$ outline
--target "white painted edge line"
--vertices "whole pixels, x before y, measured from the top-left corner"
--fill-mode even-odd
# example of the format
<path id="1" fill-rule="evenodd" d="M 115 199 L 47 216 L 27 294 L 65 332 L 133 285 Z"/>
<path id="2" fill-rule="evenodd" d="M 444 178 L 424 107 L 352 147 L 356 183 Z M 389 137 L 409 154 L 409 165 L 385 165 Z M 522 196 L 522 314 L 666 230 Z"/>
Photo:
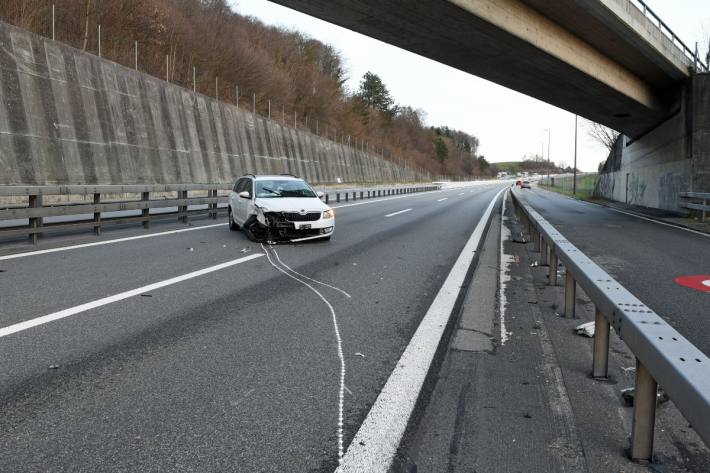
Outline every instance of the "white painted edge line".
<path id="1" fill-rule="evenodd" d="M 497 199 L 507 189 L 503 188 L 494 196 L 457 259 L 445 281 L 412 338 L 348 448 L 336 473 L 387 473 L 401 441 L 439 344 L 468 271 L 475 256 L 479 244 Z"/>
<path id="2" fill-rule="evenodd" d="M 134 236 L 109 240 L 100 241 L 82 244 L 33 251 L 0 256 L 0 261 L 5 260 L 9 260 L 23 257 L 39 255 L 89 247 L 105 245 L 148 238 L 149 238 L 206 229 L 227 225 L 227 223 L 214 224 L 198 226 L 184 229 L 180 229 Z"/>
<path id="3" fill-rule="evenodd" d="M 507 189 L 501 202 L 501 218 L 500 223 L 501 227 L 500 236 L 500 250 L 498 298 L 499 302 L 500 336 L 501 346 L 504 346 L 510 335 L 507 331 L 505 323 L 505 314 L 507 303 L 505 292 L 508 283 L 511 279 L 510 273 L 510 267 L 514 258 L 510 255 L 504 253 L 504 242 L 510 238 L 511 234 L 505 223 L 509 219 L 505 216 L 506 206 L 506 202 L 509 192 Z"/>
<path id="4" fill-rule="evenodd" d="M 448 198 L 446 197 L 444 198 L 438 199 L 437 202 L 441 202 L 447 200 Z"/>
<path id="5" fill-rule="evenodd" d="M 264 256 L 262 253 L 256 253 L 251 255 L 195 271 L 179 276 L 124 292 L 93 301 L 26 321 L 14 324 L 0 329 L 0 338 L 38 326 L 106 305 L 161 288 L 223 269 Z"/>
<path id="6" fill-rule="evenodd" d="M 386 218 L 394 216 L 408 212 L 412 210 L 412 208 L 409 208 L 407 209 L 395 212 L 385 215 Z"/>

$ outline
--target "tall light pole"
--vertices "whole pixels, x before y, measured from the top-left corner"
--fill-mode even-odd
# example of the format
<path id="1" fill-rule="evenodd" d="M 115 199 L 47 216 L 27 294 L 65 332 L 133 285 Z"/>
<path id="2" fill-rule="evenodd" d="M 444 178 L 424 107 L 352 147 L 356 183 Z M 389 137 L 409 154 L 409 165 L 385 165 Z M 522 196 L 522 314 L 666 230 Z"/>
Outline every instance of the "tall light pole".
<path id="1" fill-rule="evenodd" d="M 575 114 L 575 136 L 574 153 L 573 176 L 573 195 L 576 195 L 576 186 L 577 166 L 577 140 L 578 126 L 577 122 L 579 117 Z"/>
<path id="2" fill-rule="evenodd" d="M 550 178 L 551 169 L 550 154 L 550 150 L 551 132 L 549 128 L 544 130 L 547 131 L 548 135 L 548 145 L 547 149 L 548 159 L 548 181 Z"/>

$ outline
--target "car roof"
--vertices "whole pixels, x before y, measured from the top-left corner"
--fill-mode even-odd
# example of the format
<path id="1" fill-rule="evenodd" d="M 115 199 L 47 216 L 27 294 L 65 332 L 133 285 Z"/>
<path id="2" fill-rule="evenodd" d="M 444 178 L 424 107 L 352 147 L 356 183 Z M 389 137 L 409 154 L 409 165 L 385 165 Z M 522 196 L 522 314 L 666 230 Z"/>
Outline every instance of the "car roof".
<path id="1" fill-rule="evenodd" d="M 284 180 L 304 180 L 296 176 L 290 175 L 258 175 L 248 174 L 241 177 L 250 177 L 256 180 L 271 180 L 275 179 Z"/>

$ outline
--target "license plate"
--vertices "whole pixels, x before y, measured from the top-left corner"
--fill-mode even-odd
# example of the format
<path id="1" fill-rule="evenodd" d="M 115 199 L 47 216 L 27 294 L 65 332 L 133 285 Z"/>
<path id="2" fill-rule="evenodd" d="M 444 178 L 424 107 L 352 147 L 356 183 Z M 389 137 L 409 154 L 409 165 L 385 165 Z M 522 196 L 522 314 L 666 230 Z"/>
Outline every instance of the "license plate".
<path id="1" fill-rule="evenodd" d="M 311 224 L 301 224 L 299 227 L 299 229 L 305 230 L 306 229 L 311 229 Z"/>

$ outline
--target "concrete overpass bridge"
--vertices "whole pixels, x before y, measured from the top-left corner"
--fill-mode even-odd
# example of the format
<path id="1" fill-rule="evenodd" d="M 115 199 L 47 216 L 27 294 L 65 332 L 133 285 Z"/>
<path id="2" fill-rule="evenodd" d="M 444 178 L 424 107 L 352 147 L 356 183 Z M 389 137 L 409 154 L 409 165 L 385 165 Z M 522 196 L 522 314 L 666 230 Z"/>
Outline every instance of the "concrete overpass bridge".
<path id="1" fill-rule="evenodd" d="M 271 0 L 283 5 L 375 38 L 494 82 L 610 127 L 626 135 L 623 152 L 610 171 L 620 173 L 604 185 L 604 192 L 618 201 L 629 195 L 626 164 L 638 171 L 638 192 L 631 192 L 636 204 L 671 209 L 678 209 L 678 193 L 689 190 L 710 191 L 710 116 L 702 110 L 708 105 L 708 68 L 694 50 L 684 44 L 643 2 L 626 0 L 419 0 L 405 3 L 383 0 Z"/>

